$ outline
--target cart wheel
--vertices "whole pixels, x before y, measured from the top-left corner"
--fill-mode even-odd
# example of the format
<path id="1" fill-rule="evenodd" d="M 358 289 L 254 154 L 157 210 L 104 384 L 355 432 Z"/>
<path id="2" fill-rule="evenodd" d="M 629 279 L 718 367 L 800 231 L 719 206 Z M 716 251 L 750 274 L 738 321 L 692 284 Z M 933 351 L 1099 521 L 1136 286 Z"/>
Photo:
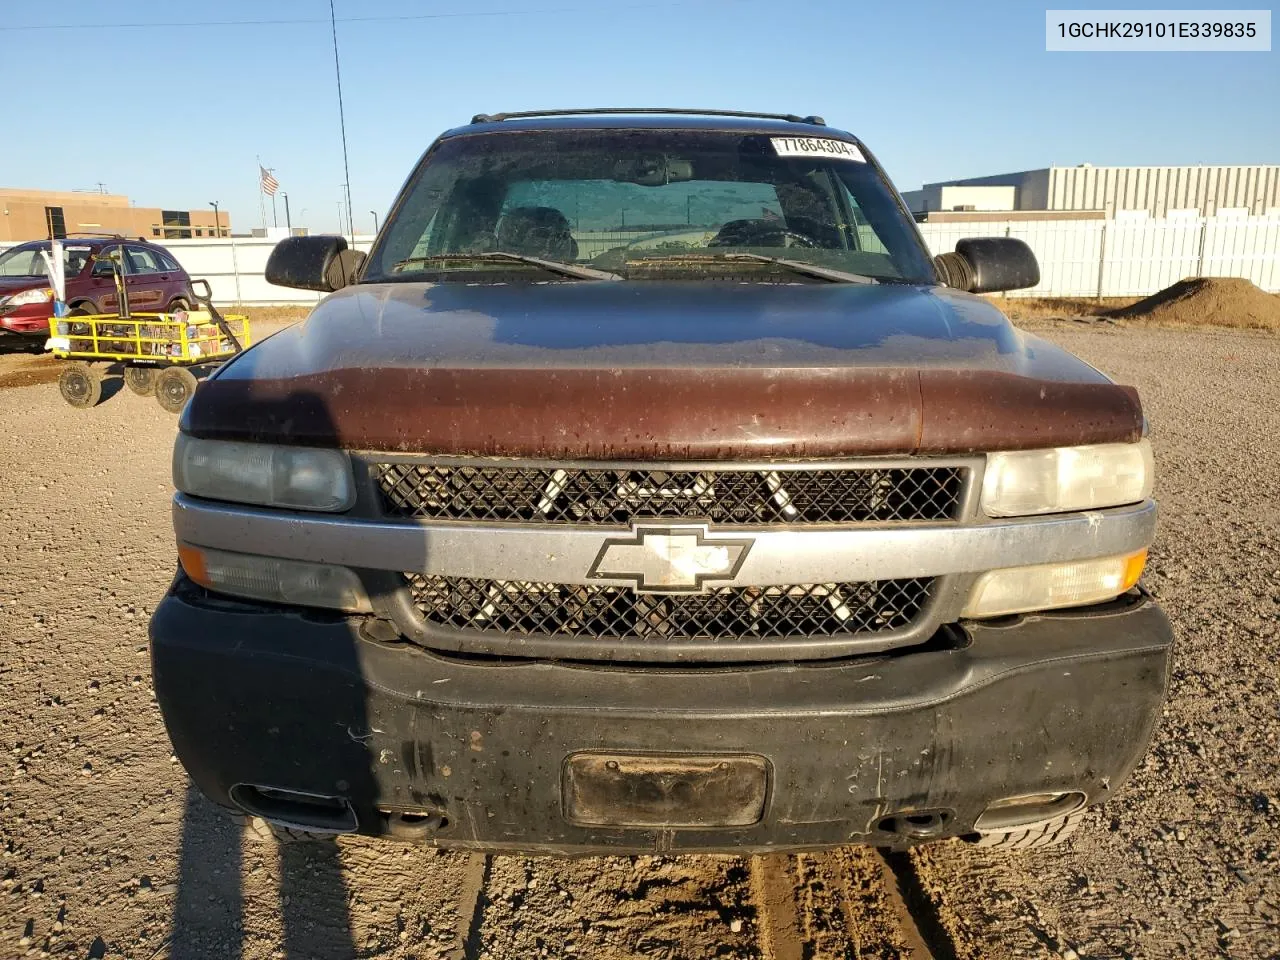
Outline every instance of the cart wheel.
<path id="1" fill-rule="evenodd" d="M 65 401 L 73 407 L 88 408 L 98 404 L 102 395 L 102 373 L 86 363 L 71 363 L 63 370 L 58 381 L 60 393 Z"/>
<path id="2" fill-rule="evenodd" d="M 186 368 L 174 366 L 163 370 L 155 380 L 155 396 L 160 405 L 167 411 L 175 414 L 180 413 L 187 402 L 196 390 L 197 381 L 194 375 Z"/>
<path id="3" fill-rule="evenodd" d="M 129 365 L 124 368 L 124 381 L 127 387 L 136 395 L 146 397 L 155 394 L 157 377 L 155 369 Z"/>

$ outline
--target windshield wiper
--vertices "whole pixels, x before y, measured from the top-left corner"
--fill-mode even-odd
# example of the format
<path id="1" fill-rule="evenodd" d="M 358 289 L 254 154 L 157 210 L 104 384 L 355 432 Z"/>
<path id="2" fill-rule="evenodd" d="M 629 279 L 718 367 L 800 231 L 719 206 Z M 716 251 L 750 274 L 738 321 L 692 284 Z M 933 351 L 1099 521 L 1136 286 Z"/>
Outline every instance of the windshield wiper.
<path id="1" fill-rule="evenodd" d="M 579 279 L 605 281 L 620 281 L 624 278 L 617 274 L 571 263 L 500 251 L 448 254 L 408 258 L 395 263 L 392 269 L 397 270 L 412 265 L 428 265 L 450 261 L 511 262 L 519 262 L 539 267 L 549 272 Z"/>
<path id="2" fill-rule="evenodd" d="M 803 261 L 780 257 L 775 257 L 747 252 L 728 252 L 717 254 L 679 254 L 658 258 L 644 258 L 678 261 L 696 261 L 700 260 L 710 262 L 733 261 L 744 261 L 766 263 L 782 267 L 799 274 L 827 280 L 832 282 L 873 284 L 882 282 L 878 278 L 825 267 Z"/>

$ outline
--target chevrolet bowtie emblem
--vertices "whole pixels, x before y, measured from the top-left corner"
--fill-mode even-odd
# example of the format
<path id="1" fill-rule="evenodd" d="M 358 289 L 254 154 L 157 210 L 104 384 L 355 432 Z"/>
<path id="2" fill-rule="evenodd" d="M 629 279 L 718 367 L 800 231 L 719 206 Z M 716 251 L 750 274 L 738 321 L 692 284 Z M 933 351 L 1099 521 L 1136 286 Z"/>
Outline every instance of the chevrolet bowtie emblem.
<path id="1" fill-rule="evenodd" d="M 589 579 L 627 580 L 633 582 L 637 591 L 659 593 L 700 593 L 709 581 L 734 579 L 752 545 L 752 540 L 709 539 L 706 527 L 652 527 L 636 526 L 630 539 L 609 539 L 604 542 L 588 574 Z"/>

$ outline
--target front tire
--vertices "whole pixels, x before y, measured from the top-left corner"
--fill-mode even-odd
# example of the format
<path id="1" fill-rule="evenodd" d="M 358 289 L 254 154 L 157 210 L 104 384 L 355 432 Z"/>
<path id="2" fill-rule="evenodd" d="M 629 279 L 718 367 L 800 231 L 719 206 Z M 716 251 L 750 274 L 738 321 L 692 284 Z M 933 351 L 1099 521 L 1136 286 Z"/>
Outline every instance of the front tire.
<path id="1" fill-rule="evenodd" d="M 1074 835 L 1083 820 L 1084 812 L 1077 812 L 1045 822 L 1003 831 L 991 831 L 974 834 L 965 839 L 977 846 L 987 848 L 1000 853 L 1018 853 L 1062 846 Z"/>
<path id="2" fill-rule="evenodd" d="M 197 388 L 197 380 L 190 370 L 177 366 L 167 368 L 160 373 L 155 382 L 155 396 L 161 407 L 170 413 L 176 414 L 180 413 Z"/>
<path id="3" fill-rule="evenodd" d="M 68 365 L 61 373 L 58 380 L 59 390 L 64 400 L 71 406 L 82 409 L 93 407 L 102 399 L 102 373 L 87 363 L 76 362 Z"/>

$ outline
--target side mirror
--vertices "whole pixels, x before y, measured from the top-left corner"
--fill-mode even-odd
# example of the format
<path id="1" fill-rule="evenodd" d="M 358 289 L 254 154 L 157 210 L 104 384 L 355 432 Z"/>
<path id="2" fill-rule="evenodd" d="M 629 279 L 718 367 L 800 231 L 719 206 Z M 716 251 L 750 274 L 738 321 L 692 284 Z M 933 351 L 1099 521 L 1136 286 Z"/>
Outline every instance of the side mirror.
<path id="1" fill-rule="evenodd" d="M 1040 281 L 1040 272 L 1034 253 L 1024 241 L 1015 238 L 996 237 L 963 239 L 956 243 L 956 252 L 943 254 L 934 259 L 941 278 L 948 286 L 975 293 L 986 293 L 1035 287 Z"/>
<path id="2" fill-rule="evenodd" d="M 365 254 L 349 248 L 344 237 L 331 235 L 287 237 L 273 247 L 265 269 L 265 278 L 270 284 L 301 289 L 331 292 L 353 284 L 365 260 Z"/>

